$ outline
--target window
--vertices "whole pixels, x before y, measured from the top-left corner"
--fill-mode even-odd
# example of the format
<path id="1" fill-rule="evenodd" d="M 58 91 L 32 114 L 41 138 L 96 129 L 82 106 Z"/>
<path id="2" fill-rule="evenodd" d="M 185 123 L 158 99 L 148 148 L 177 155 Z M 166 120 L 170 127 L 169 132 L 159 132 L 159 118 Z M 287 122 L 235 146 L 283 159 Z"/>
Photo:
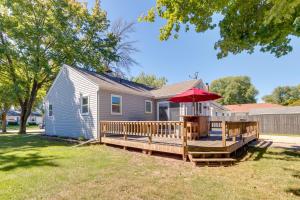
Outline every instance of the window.
<path id="1" fill-rule="evenodd" d="M 116 95 L 111 95 L 111 114 L 121 115 L 122 113 L 122 96 Z"/>
<path id="2" fill-rule="evenodd" d="M 145 100 L 145 113 L 152 113 L 152 101 L 148 100 Z"/>
<path id="3" fill-rule="evenodd" d="M 87 96 L 82 96 L 81 99 L 81 114 L 86 115 L 89 113 L 89 97 Z"/>
<path id="4" fill-rule="evenodd" d="M 53 108 L 52 104 L 49 104 L 48 109 L 48 115 L 49 117 L 53 116 Z"/>

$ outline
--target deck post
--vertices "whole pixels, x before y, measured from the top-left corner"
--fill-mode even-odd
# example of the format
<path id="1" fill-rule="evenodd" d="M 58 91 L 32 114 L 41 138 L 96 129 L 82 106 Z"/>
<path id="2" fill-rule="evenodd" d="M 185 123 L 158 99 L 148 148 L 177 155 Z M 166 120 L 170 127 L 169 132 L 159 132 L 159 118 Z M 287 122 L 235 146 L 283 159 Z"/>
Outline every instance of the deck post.
<path id="1" fill-rule="evenodd" d="M 226 145 L 226 121 L 222 121 L 222 146 L 225 147 Z"/>
<path id="2" fill-rule="evenodd" d="M 124 140 L 127 140 L 127 134 L 126 125 L 124 123 L 123 128 Z"/>
<path id="3" fill-rule="evenodd" d="M 257 139 L 259 139 L 260 130 L 259 123 L 260 122 L 256 121 L 256 133 L 257 137 L 256 135 Z"/>
<path id="4" fill-rule="evenodd" d="M 188 154 L 187 150 L 188 152 L 187 146 L 188 148 L 187 143 L 187 130 L 186 126 L 187 128 L 187 123 L 185 119 L 184 120 L 183 127 L 182 138 L 183 142 L 182 144 L 183 150 L 183 154 L 182 154 L 184 162 L 185 161 L 187 161 L 187 152 Z"/>
<path id="5" fill-rule="evenodd" d="M 98 140 L 100 143 L 101 145 L 101 123 L 100 121 L 99 121 L 98 125 L 99 123 L 98 130 L 99 128 L 98 133 Z"/>

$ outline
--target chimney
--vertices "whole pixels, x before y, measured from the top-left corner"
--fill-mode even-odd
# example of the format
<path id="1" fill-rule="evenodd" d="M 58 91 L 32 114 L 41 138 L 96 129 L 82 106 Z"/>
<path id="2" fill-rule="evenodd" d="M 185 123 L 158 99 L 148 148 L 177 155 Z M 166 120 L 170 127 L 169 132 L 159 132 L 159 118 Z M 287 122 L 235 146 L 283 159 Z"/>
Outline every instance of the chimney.
<path id="1" fill-rule="evenodd" d="M 209 83 L 205 83 L 205 88 L 209 93 Z"/>

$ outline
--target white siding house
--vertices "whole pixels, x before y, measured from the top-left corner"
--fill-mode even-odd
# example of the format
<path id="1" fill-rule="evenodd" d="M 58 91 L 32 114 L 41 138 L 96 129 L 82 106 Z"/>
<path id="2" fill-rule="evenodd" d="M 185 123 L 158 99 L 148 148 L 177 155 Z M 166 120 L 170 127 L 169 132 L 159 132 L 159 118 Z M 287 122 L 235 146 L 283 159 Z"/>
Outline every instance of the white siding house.
<path id="1" fill-rule="evenodd" d="M 99 88 L 96 84 L 83 76 L 76 70 L 71 67 L 64 66 L 61 70 L 49 91 L 45 99 L 45 105 L 46 109 L 45 118 L 45 126 L 46 134 L 51 135 L 57 135 L 76 138 L 83 135 L 86 138 L 97 138 L 97 128 L 98 114 L 97 95 Z M 88 98 L 88 113 L 82 113 L 81 106 L 83 96 Z"/>
<path id="2" fill-rule="evenodd" d="M 191 103 L 183 104 L 173 103 L 168 101 L 169 98 L 194 87 L 204 88 L 203 80 L 191 80 L 171 85 L 165 86 L 159 89 L 154 89 L 150 87 L 106 74 L 93 72 L 64 65 L 59 73 L 52 86 L 48 92 L 44 101 L 45 109 L 45 133 L 48 135 L 54 135 L 77 138 L 81 136 L 85 137 L 86 139 L 97 138 L 99 133 L 98 129 L 100 120 L 118 121 L 152 121 L 159 120 L 163 121 L 176 120 L 180 120 L 180 115 L 187 114 L 192 114 L 192 110 Z M 205 102 L 198 104 L 198 112 L 202 115 L 209 115 L 209 103 Z"/>

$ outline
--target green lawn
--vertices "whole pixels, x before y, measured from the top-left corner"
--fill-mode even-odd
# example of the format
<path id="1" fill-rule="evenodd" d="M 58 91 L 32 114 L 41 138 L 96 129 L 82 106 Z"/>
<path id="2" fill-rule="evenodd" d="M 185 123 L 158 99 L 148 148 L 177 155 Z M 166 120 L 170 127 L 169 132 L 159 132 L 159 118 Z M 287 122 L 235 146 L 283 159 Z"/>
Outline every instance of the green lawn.
<path id="1" fill-rule="evenodd" d="M 36 136 L 12 134 L 8 135 L 0 135 L 0 199 L 112 199 L 244 199 L 300 199 L 300 153 L 295 151 L 280 149 L 252 149 L 245 160 L 232 167 L 195 167 L 180 160 L 147 155 L 99 145 L 75 148 L 66 143 L 49 141 Z"/>
<path id="2" fill-rule="evenodd" d="M 7 128 L 7 130 L 19 130 L 19 125 L 8 125 Z M 35 129 L 39 129 L 39 126 L 37 125 L 28 125 L 26 126 L 27 130 Z"/>

